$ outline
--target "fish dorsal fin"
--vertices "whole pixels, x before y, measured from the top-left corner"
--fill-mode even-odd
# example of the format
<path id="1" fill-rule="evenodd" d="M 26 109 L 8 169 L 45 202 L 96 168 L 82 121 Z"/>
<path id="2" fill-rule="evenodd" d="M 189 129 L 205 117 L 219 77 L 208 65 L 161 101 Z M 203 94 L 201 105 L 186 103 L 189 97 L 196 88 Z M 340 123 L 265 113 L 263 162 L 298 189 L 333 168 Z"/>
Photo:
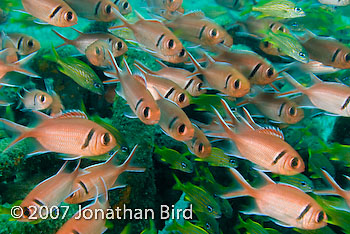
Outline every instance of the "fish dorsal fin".
<path id="1" fill-rule="evenodd" d="M 110 62 L 111 64 L 114 68 L 117 76 L 118 77 L 121 75 L 122 71 L 119 67 L 114 57 L 112 52 L 108 49 L 107 52 L 110 58 Z"/>
<path id="2" fill-rule="evenodd" d="M 207 53 L 203 50 L 201 50 L 201 52 L 208 61 L 210 65 L 211 64 L 215 63 L 215 60 Z"/>
<path id="3" fill-rule="evenodd" d="M 187 12 L 184 16 L 183 14 L 183 17 L 188 17 L 201 18 L 205 18 L 205 14 L 201 11 L 192 11 L 188 13 Z"/>
<path id="4" fill-rule="evenodd" d="M 32 111 L 38 119 L 43 120 L 51 119 L 53 117 L 49 117 L 51 116 L 45 114 L 45 113 L 35 110 L 32 110 Z"/>
<path id="5" fill-rule="evenodd" d="M 254 130 L 255 129 L 261 129 L 261 127 L 257 124 L 256 124 L 254 120 L 248 111 L 245 107 L 242 107 L 242 109 L 246 118 L 246 119 L 241 116 L 240 115 L 241 119 L 247 128 L 248 126 L 249 128 Z"/>
<path id="6" fill-rule="evenodd" d="M 154 85 L 153 88 L 155 91 L 156 92 L 152 92 L 152 95 L 155 95 L 154 99 L 157 101 L 158 100 L 164 99 L 164 98 L 159 91 Z"/>
<path id="7" fill-rule="evenodd" d="M 134 61 L 134 66 L 142 73 L 145 75 L 148 73 L 150 74 L 154 74 L 154 72 L 152 71 L 139 61 L 137 60 Z"/>
<path id="8" fill-rule="evenodd" d="M 271 135 L 281 138 L 283 140 L 284 140 L 284 136 L 282 131 L 281 130 L 276 128 L 272 126 L 269 126 L 264 128 L 258 129 L 255 131 L 260 132 L 262 133 Z"/>
<path id="9" fill-rule="evenodd" d="M 309 73 L 311 79 L 315 84 L 318 83 L 323 83 L 323 81 L 315 75 L 313 73 Z"/>
<path id="10" fill-rule="evenodd" d="M 54 117 L 55 118 L 77 118 L 88 119 L 87 115 L 83 112 L 79 110 L 70 110 L 66 111 L 61 114 Z"/>
<path id="11" fill-rule="evenodd" d="M 267 183 L 268 184 L 276 184 L 272 179 L 263 172 L 259 170 L 256 171 L 261 175 L 261 176 Z"/>
<path id="12" fill-rule="evenodd" d="M 129 75 L 132 76 L 132 72 L 125 58 L 126 57 L 123 57 L 123 61 Z"/>
<path id="13" fill-rule="evenodd" d="M 145 20 L 143 16 L 136 10 L 134 11 L 136 16 L 139 20 L 143 20 L 144 21 Z"/>
<path id="14" fill-rule="evenodd" d="M 159 60 L 157 58 L 156 62 L 163 68 L 168 68 L 168 66 Z"/>
<path id="15" fill-rule="evenodd" d="M 78 160 L 69 160 L 65 162 L 61 168 L 57 173 L 58 174 L 63 173 L 67 173 L 67 174 L 76 172 L 79 169 L 81 161 L 80 159 Z M 76 165 L 74 168 L 73 165 Z"/>
<path id="16" fill-rule="evenodd" d="M 189 57 L 196 69 L 194 73 L 192 74 L 196 74 L 197 76 L 197 74 L 202 72 L 203 68 L 198 62 L 192 55 L 191 53 L 187 52 L 187 53 Z"/>
<path id="17" fill-rule="evenodd" d="M 132 74 L 132 77 L 141 83 L 147 88 L 147 82 L 144 76 L 138 74 L 134 74 L 133 76 Z"/>
<path id="18" fill-rule="evenodd" d="M 72 29 L 80 35 L 83 35 L 84 33 L 72 27 L 70 28 Z"/>

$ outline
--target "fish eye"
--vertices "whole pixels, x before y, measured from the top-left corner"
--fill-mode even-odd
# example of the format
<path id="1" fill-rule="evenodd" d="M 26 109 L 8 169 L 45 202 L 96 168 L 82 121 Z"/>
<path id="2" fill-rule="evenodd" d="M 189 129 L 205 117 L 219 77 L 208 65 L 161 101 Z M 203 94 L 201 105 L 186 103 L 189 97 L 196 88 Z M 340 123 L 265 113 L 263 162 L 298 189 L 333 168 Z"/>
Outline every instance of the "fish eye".
<path id="1" fill-rule="evenodd" d="M 305 53 L 301 52 L 299 52 L 299 56 L 301 57 L 305 57 L 306 56 Z"/>
<path id="2" fill-rule="evenodd" d="M 209 212 L 212 212 L 213 210 L 213 208 L 209 205 L 208 204 L 207 208 Z"/>
<path id="3" fill-rule="evenodd" d="M 197 87 L 197 90 L 200 91 L 201 91 L 203 84 L 204 83 L 199 83 Z"/>
<path id="4" fill-rule="evenodd" d="M 207 229 L 210 229 L 211 227 L 212 226 L 208 223 L 205 224 Z"/>
<path id="5" fill-rule="evenodd" d="M 179 54 L 179 57 L 184 57 L 185 55 L 185 50 L 183 48 Z"/>
<path id="6" fill-rule="evenodd" d="M 33 40 L 29 40 L 27 43 L 28 47 L 33 47 L 34 45 L 34 44 Z"/>
<path id="7" fill-rule="evenodd" d="M 296 110 L 295 107 L 290 107 L 289 110 L 288 110 L 290 115 L 294 116 L 296 114 Z"/>
<path id="8" fill-rule="evenodd" d="M 99 55 L 100 55 L 100 48 L 96 47 L 95 50 L 96 54 Z"/>
<path id="9" fill-rule="evenodd" d="M 110 134 L 108 133 L 106 133 L 102 135 L 102 144 L 104 145 L 108 145 L 110 143 L 111 137 L 110 139 Z"/>
<path id="10" fill-rule="evenodd" d="M 318 223 L 322 222 L 324 219 L 324 212 L 322 211 L 320 211 L 317 216 L 316 221 Z"/>
<path id="11" fill-rule="evenodd" d="M 293 27 L 298 27 L 300 25 L 296 22 L 294 22 L 290 25 Z"/>
<path id="12" fill-rule="evenodd" d="M 278 28 L 278 30 L 284 32 L 284 30 L 285 30 L 283 26 L 282 26 Z"/>
<path id="13" fill-rule="evenodd" d="M 269 68 L 267 71 L 267 76 L 270 77 L 274 74 L 274 72 L 272 68 Z"/>
<path id="14" fill-rule="evenodd" d="M 178 102 L 179 101 L 180 103 L 184 102 L 185 98 L 185 94 L 183 93 L 182 92 L 179 96 Z"/>
<path id="15" fill-rule="evenodd" d="M 301 12 L 303 10 L 299 7 L 295 7 L 297 8 L 294 8 L 295 12 Z"/>
<path id="16" fill-rule="evenodd" d="M 121 147 L 122 152 L 127 152 L 128 151 L 128 147 L 124 146 Z"/>
<path id="17" fill-rule="evenodd" d="M 76 195 L 75 191 L 74 193 L 71 194 L 70 197 L 71 198 L 75 197 Z"/>
<path id="18" fill-rule="evenodd" d="M 218 35 L 217 28 L 216 30 L 215 28 L 210 31 L 210 36 L 212 37 L 216 37 Z"/>
<path id="19" fill-rule="evenodd" d="M 69 21 L 73 20 L 73 13 L 70 11 L 66 13 L 64 17 L 65 19 L 65 20 Z"/>
<path id="20" fill-rule="evenodd" d="M 146 119 L 149 118 L 150 110 L 150 109 L 151 108 L 147 107 L 143 110 L 143 114 Z"/>
<path id="21" fill-rule="evenodd" d="M 168 47 L 169 49 L 173 49 L 175 45 L 175 43 L 173 39 L 170 39 L 168 42 Z"/>
<path id="22" fill-rule="evenodd" d="M 234 86 L 235 90 L 236 89 L 240 88 L 241 84 L 241 82 L 238 78 L 236 81 L 235 79 Z"/>
<path id="23" fill-rule="evenodd" d="M 123 46 L 123 43 L 119 41 L 118 43 L 117 41 L 117 50 L 121 50 Z"/>
<path id="24" fill-rule="evenodd" d="M 347 54 L 345 58 L 345 59 L 348 63 L 350 60 L 350 54 Z"/>
<path id="25" fill-rule="evenodd" d="M 180 125 L 178 129 L 178 134 L 179 132 L 182 136 L 185 132 L 186 128 L 185 124 L 181 124 L 183 125 Z"/>
<path id="26" fill-rule="evenodd" d="M 124 2 L 126 3 L 123 3 L 122 8 L 123 6 L 124 11 L 125 10 L 129 7 L 129 3 L 128 2 Z"/>
<path id="27" fill-rule="evenodd" d="M 237 163 L 236 162 L 234 159 L 230 159 L 229 162 L 233 164 Z"/>
<path id="28" fill-rule="evenodd" d="M 268 41 L 264 41 L 263 45 L 264 45 L 265 48 L 268 48 L 269 46 L 269 42 Z"/>
<path id="29" fill-rule="evenodd" d="M 95 82 L 94 83 L 94 87 L 97 88 L 101 88 L 102 86 L 102 84 Z"/>
<path id="30" fill-rule="evenodd" d="M 302 186 L 306 186 L 306 182 L 302 181 L 301 184 Z"/>
<path id="31" fill-rule="evenodd" d="M 270 29 L 272 29 L 275 24 L 276 23 L 271 23 L 269 26 Z"/>
<path id="32" fill-rule="evenodd" d="M 110 4 L 108 4 L 105 9 L 106 13 L 109 14 L 111 13 L 111 8 L 112 8 Z"/>
<path id="33" fill-rule="evenodd" d="M 39 96 L 39 100 L 43 103 L 46 101 L 46 97 L 44 95 L 40 95 L 42 96 Z"/>
<path id="34" fill-rule="evenodd" d="M 204 151 L 204 147 L 203 143 L 200 143 L 198 146 L 198 152 L 202 153 Z"/>
<path id="35" fill-rule="evenodd" d="M 169 3 L 173 3 L 173 0 L 169 0 Z"/>
<path id="36" fill-rule="evenodd" d="M 28 207 L 24 207 L 23 209 L 23 213 L 25 217 L 29 217 L 31 214 L 30 209 Z"/>
<path id="37" fill-rule="evenodd" d="M 291 162 L 291 166 L 292 168 L 296 168 L 299 164 L 299 159 L 295 157 L 294 157 Z"/>
<path id="38" fill-rule="evenodd" d="M 187 168 L 187 164 L 184 162 L 181 163 L 182 168 Z"/>

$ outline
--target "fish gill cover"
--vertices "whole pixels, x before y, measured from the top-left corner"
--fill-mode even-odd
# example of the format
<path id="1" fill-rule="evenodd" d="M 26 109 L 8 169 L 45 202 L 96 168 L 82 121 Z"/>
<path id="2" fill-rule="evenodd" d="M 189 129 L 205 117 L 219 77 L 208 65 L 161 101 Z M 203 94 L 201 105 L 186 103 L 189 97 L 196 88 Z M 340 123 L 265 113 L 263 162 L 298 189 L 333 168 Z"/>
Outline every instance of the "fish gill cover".
<path id="1" fill-rule="evenodd" d="M 124 233 L 212 233 L 216 234 L 247 233 L 350 233 L 350 137 L 349 133 L 350 99 L 350 54 L 349 1 L 318 0 L 300 1 L 277 0 L 273 1 L 221 0 L 194 1 L 170 0 L 102 0 L 5 0 L 0 2 L 0 184 L 0 233 Z"/>

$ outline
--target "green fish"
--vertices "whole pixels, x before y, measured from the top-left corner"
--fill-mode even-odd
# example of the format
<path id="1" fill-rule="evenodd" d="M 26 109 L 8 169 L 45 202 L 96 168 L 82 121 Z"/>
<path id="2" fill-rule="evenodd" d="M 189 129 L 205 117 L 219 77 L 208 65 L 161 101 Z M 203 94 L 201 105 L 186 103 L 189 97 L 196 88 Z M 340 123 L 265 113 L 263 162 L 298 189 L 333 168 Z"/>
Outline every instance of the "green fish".
<path id="1" fill-rule="evenodd" d="M 330 157 L 328 158 L 331 160 L 337 161 L 341 161 L 346 167 L 350 167 L 350 146 L 348 145 L 343 145 L 336 142 L 335 142 L 328 144 L 323 141 L 324 140 L 319 139 L 319 142 L 322 147 L 320 150 L 312 150 L 313 153 L 325 153 L 329 154 Z"/>
<path id="2" fill-rule="evenodd" d="M 236 226 L 235 227 L 236 232 L 238 233 L 242 233 L 243 232 L 238 231 L 241 229 L 245 229 L 246 230 L 244 233 L 255 234 L 277 234 L 281 233 L 276 230 L 271 228 L 265 228 L 260 224 L 248 218 L 245 222 L 238 214 L 238 216 L 240 223 Z"/>
<path id="3" fill-rule="evenodd" d="M 207 111 L 212 112 L 212 106 L 216 108 L 221 114 L 225 113 L 221 103 L 222 96 L 213 94 L 202 94 L 196 97 L 192 97 L 191 102 L 191 104 L 195 104 L 197 107 L 194 109 L 197 111 Z M 229 97 L 225 97 L 224 99 L 233 107 L 235 106 L 234 102 L 229 99 Z"/>
<path id="4" fill-rule="evenodd" d="M 104 92 L 104 88 L 103 84 L 97 75 L 92 68 L 87 65 L 87 64 L 76 58 L 71 57 L 61 58 L 58 54 L 54 47 L 52 48 L 54 56 L 48 55 L 43 57 L 47 59 L 58 64 L 58 70 L 71 78 L 78 84 L 82 87 L 87 89 L 95 93 L 102 95 Z"/>
<path id="5" fill-rule="evenodd" d="M 309 61 L 308 53 L 307 52 L 300 43 L 295 37 L 288 33 L 283 32 L 279 31 L 274 32 L 270 30 L 266 32 L 267 36 L 263 40 L 263 42 L 268 42 L 278 49 L 279 52 L 286 55 L 291 57 L 300 62 L 304 63 L 308 63 Z"/>
<path id="6" fill-rule="evenodd" d="M 154 153 L 155 153 L 161 156 L 160 160 L 171 165 L 170 168 L 178 170 L 189 173 L 193 173 L 193 166 L 191 161 L 186 158 L 185 154 L 181 154 L 175 150 L 171 149 L 168 148 L 164 146 L 160 148 L 156 145 L 155 148 Z"/>
<path id="7" fill-rule="evenodd" d="M 304 234 L 335 234 L 335 233 L 329 226 L 325 226 L 325 227 L 319 229 L 313 230 L 306 230 L 294 228 L 293 230 L 294 230 L 299 233 Z"/>
<path id="8" fill-rule="evenodd" d="M 294 186 L 300 189 L 305 192 L 312 192 L 314 187 L 313 184 L 313 183 L 309 178 L 302 174 L 296 174 L 298 175 L 287 176 L 281 175 L 279 176 L 280 180 L 280 182 Z"/>
<path id="9" fill-rule="evenodd" d="M 235 168 L 238 166 L 234 157 L 231 157 L 225 154 L 223 150 L 215 147 L 213 147 L 212 150 L 211 154 L 207 157 L 203 158 L 195 158 L 195 161 L 200 161 L 207 162 L 210 166 L 225 167 L 231 168 L 231 167 Z"/>
<path id="10" fill-rule="evenodd" d="M 157 230 L 154 222 L 151 218 L 149 221 L 149 227 L 144 229 L 140 234 L 157 234 Z"/>
<path id="11" fill-rule="evenodd" d="M 202 188 L 198 186 L 194 185 L 189 182 L 182 184 L 180 180 L 174 175 L 173 175 L 175 179 L 176 183 L 173 189 L 182 191 L 186 194 L 185 199 L 193 204 L 193 209 L 198 212 L 204 212 L 209 215 L 215 218 L 217 218 L 221 217 L 221 212 L 220 207 L 215 200 L 211 194 L 210 194 Z"/>
<path id="12" fill-rule="evenodd" d="M 196 225 L 201 227 L 205 230 L 210 234 L 216 234 L 220 233 L 220 230 L 219 225 L 216 219 L 211 216 L 206 214 L 206 213 L 197 212 L 196 214 L 198 221 L 196 221 Z"/>
<path id="13" fill-rule="evenodd" d="M 311 178 L 323 178 L 323 174 L 322 173 L 321 168 L 325 170 L 330 173 L 333 177 L 335 174 L 335 169 L 334 167 L 329 160 L 324 154 L 320 153 L 313 153 L 310 148 L 309 151 L 309 157 L 308 164 L 309 162 L 309 167 L 308 167 L 310 172 L 314 172 L 315 173 L 311 175 Z"/>
<path id="14" fill-rule="evenodd" d="M 251 11 L 261 12 L 262 14 L 256 18 L 270 17 L 285 18 L 291 18 L 304 17 L 305 13 L 301 8 L 296 6 L 293 2 L 286 0 L 279 0 L 269 1 L 265 0 L 267 1 L 259 1 L 259 2 L 256 6 L 252 6 Z"/>
<path id="15" fill-rule="evenodd" d="M 167 227 L 166 230 L 169 231 L 177 231 L 181 233 L 192 234 L 207 234 L 209 233 L 202 228 L 193 224 L 190 222 L 186 220 L 184 221 L 184 225 L 181 225 L 174 220 L 173 220 L 172 224 Z"/>

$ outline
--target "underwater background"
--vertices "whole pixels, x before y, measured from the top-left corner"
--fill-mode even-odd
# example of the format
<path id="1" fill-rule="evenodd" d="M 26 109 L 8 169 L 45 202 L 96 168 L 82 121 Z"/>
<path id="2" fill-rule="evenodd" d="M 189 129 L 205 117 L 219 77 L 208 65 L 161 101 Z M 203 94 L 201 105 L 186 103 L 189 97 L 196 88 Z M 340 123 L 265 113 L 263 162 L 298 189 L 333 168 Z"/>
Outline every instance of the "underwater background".
<path id="1" fill-rule="evenodd" d="M 53 29 L 71 40 L 81 34 L 72 29 L 34 22 L 37 17 L 18 11 L 23 9 L 21 1 L 2 0 L 0 4 L 1 12 L 0 25 L 2 50 L 6 50 L 5 35 L 13 33 L 23 33 L 40 41 L 40 48 L 25 68 L 41 78 L 31 77 L 12 71 L 0 79 L 0 117 L 24 126 L 35 127 L 40 122 L 24 104 L 23 95 L 37 89 L 49 93 L 48 85 L 58 97 L 65 110 L 80 110 L 95 122 L 110 126 L 117 132 L 117 144 L 114 150 L 119 150 L 115 158 L 118 165 L 124 162 L 134 147 L 138 145 L 131 164 L 138 168 L 145 168 L 144 172 L 125 172 L 120 175 L 117 183 L 121 187 L 107 191 L 110 208 L 153 209 L 156 219 L 137 218 L 108 219 L 105 233 L 276 233 L 350 233 L 349 193 L 350 159 L 350 124 L 346 115 L 315 108 L 306 107 L 302 118 L 294 124 L 273 120 L 260 112 L 251 103 L 245 104 L 252 115 L 255 122 L 268 132 L 276 134 L 297 151 L 305 165 L 305 170 L 293 175 L 280 175 L 240 157 L 234 157 L 217 141 L 221 139 L 211 135 L 210 120 L 216 117 L 213 107 L 228 121 L 229 117 L 220 100 L 225 99 L 241 123 L 247 118 L 239 103 L 260 92 L 272 92 L 283 93 L 295 89 L 289 79 L 276 79 L 271 88 L 268 83 L 262 85 L 251 82 L 249 93 L 239 97 L 230 96 L 217 89 L 200 74 L 195 75 L 204 82 L 205 89 L 201 95 L 190 97 L 190 105 L 182 109 L 192 122 L 198 124 L 211 142 L 211 156 L 199 157 L 183 142 L 174 139 L 157 125 L 145 125 L 136 116 L 130 117 L 130 107 L 120 93 L 115 95 L 114 89 L 120 84 L 104 84 L 104 92 L 99 94 L 79 85 L 73 78 L 63 73 L 53 58 L 54 48 L 65 42 L 51 30 Z M 201 11 L 210 21 L 222 27 L 233 40 L 233 45 L 228 45 L 231 51 L 238 50 L 253 51 L 274 67 L 276 71 L 288 71 L 302 86 L 311 87 L 316 81 L 309 73 L 314 73 L 324 82 L 332 82 L 349 86 L 349 69 L 330 64 L 325 68 L 302 67 L 306 62 L 294 55 L 294 46 L 308 30 L 314 35 L 335 38 L 340 45 L 338 53 L 342 53 L 344 49 L 350 53 L 349 18 L 350 7 L 346 1 L 294 1 L 292 8 L 299 7 L 306 13 L 303 17 L 283 15 L 290 6 L 284 1 L 276 1 L 212 0 L 200 1 L 184 0 L 181 4 L 185 14 Z M 7 149 L 15 137 L 2 123 L 0 133 L 0 233 L 55 233 L 77 212 L 79 204 L 61 204 L 70 208 L 64 218 L 42 220 L 35 222 L 20 222 L 10 215 L 11 207 L 19 204 L 42 181 L 56 174 L 62 166 L 66 157 L 54 151 L 28 157 L 34 146 L 33 139 L 25 139 Z M 220 195 L 241 189 L 242 185 L 233 176 L 235 168 L 256 189 L 267 183 L 258 171 L 263 171 L 275 182 L 288 184 L 307 194 L 320 205 L 327 217 L 327 226 L 311 231 L 281 222 L 276 222 L 276 218 L 260 212 L 247 212 L 256 206 L 254 197 L 246 196 L 224 199 Z M 116 58 L 120 68 L 125 72 L 124 58 L 135 74 L 141 75 L 133 65 L 136 60 L 155 72 L 163 67 L 155 61 L 162 58 L 149 49 L 144 49 L 143 41 L 134 40 L 129 29 L 109 30 L 124 41 L 129 48 L 125 53 Z M 147 20 L 171 21 L 184 14 L 180 10 L 166 19 L 160 1 L 129 0 L 133 12 L 123 15 L 130 23 L 138 20 L 135 10 Z M 103 73 L 113 67 L 111 62 L 106 66 L 93 66 L 88 58 L 71 45 L 56 48 L 59 57 L 64 58 L 72 56 L 90 66 L 102 82 L 111 79 Z M 84 33 L 108 32 L 110 27 L 123 24 L 118 18 L 110 22 L 87 19 L 78 15 L 78 23 L 72 27 Z M 274 40 L 286 35 L 273 32 L 271 25 L 253 32 L 249 31 L 246 23 L 252 16 L 259 20 L 267 18 L 283 25 L 291 36 L 286 39 Z M 183 45 L 198 61 L 206 53 L 214 57 L 222 49 L 181 38 Z M 176 221 L 160 218 L 162 204 L 176 209 L 188 209 L 193 203 L 193 218 L 185 221 L 181 214 Z M 344 196 L 334 193 L 329 196 L 321 196 L 315 191 L 332 190 L 324 170 L 343 189 Z M 96 158 L 82 157 L 80 168 L 106 162 L 113 152 Z M 197 69 L 190 63 L 173 63 L 162 60 L 166 65 L 187 70 L 191 73 Z M 324 89 L 320 94 L 329 100 L 325 105 L 337 108 L 337 100 Z M 212 125 L 214 132 L 223 131 L 219 121 Z M 267 44 L 275 48 L 272 53 L 260 46 Z M 1 66 L 12 64 L 1 55 Z M 181 37 L 181 29 L 172 29 L 174 35 Z M 8 80 L 20 80 L 20 84 L 2 81 L 4 77 Z M 296 99 L 296 105 L 304 106 L 304 100 Z M 159 38 L 157 30 L 148 34 Z M 95 200 L 82 202 L 83 208 Z M 221 215 L 212 214 L 217 206 Z M 344 104 L 341 109 L 347 109 L 348 98 Z M 40 12 L 43 8 L 38 4 L 36 11 Z M 105 50 L 105 59 L 110 61 L 108 54 Z M 350 98 L 350 93 L 347 89 L 345 95 Z M 208 67 L 208 63 L 201 63 L 203 67 Z M 198 204 L 208 208 L 204 211 Z M 76 1 L 83 6 L 85 1 Z M 279 106 L 279 117 L 283 106 Z M 337 57 L 330 50 L 331 57 Z M 266 109 L 274 108 L 264 104 Z M 325 55 L 329 51 L 325 45 Z M 25 57 L 17 52 L 18 57 Z M 230 126 L 235 125 L 232 119 Z"/>

